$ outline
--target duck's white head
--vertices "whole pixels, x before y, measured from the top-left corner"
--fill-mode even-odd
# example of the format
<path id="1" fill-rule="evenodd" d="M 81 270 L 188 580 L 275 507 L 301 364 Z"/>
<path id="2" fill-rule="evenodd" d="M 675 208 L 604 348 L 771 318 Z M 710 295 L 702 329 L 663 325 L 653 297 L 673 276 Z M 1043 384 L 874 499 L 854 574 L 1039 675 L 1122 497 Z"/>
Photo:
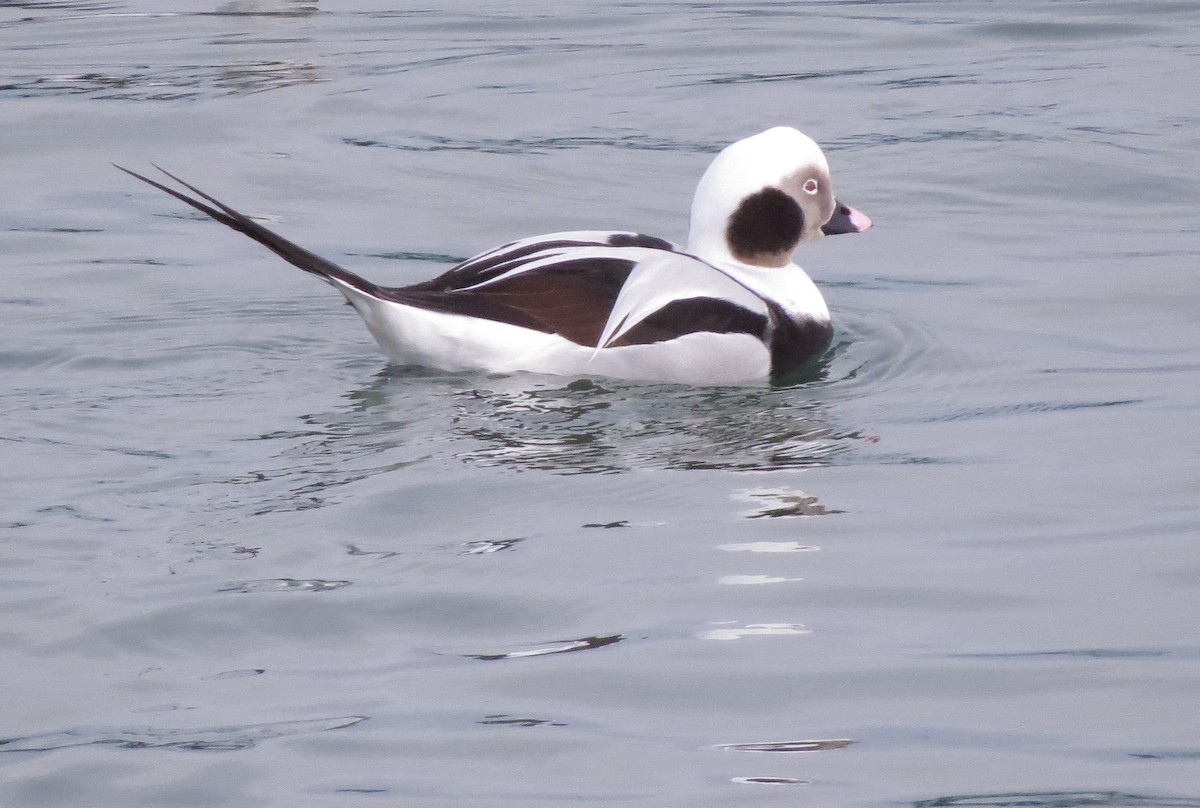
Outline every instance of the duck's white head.
<path id="1" fill-rule="evenodd" d="M 692 205 L 688 252 L 715 263 L 733 262 L 764 267 L 786 267 L 796 247 L 826 235 L 864 231 L 872 225 L 868 216 L 838 202 L 833 195 L 828 164 L 819 146 L 812 139 L 792 127 L 777 127 L 734 143 L 718 154 L 699 182 Z"/>

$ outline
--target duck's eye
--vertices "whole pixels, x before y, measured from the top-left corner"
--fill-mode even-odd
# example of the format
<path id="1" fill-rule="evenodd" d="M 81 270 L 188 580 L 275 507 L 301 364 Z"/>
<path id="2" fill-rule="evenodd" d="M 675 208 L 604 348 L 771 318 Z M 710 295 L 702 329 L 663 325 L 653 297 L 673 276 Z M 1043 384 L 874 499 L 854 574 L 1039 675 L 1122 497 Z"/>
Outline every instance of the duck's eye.
<path id="1" fill-rule="evenodd" d="M 810 195 L 816 195 L 819 189 L 819 184 L 817 180 L 809 178 L 811 179 L 806 180 L 802 187 L 805 192 Z"/>

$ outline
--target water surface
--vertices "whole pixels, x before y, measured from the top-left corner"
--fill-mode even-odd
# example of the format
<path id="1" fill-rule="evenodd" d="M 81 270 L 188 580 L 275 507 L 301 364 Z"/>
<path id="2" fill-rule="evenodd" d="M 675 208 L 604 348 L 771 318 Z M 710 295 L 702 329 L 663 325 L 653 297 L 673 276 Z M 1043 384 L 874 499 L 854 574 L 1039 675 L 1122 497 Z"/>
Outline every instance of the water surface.
<path id="1" fill-rule="evenodd" d="M 1200 549 L 1200 364 L 1198 9 L 1193 2 L 910 2 L 510 4 L 405 10 L 386 3 L 42 1 L 0 8 L 0 314 L 3 436 L 0 793 L 9 805 L 630 805 L 1200 806 Z M 691 191 L 712 154 L 730 141 L 778 123 L 799 126 L 826 146 L 839 196 L 875 218 L 870 234 L 822 241 L 800 255 L 834 309 L 837 345 L 817 378 L 789 387 L 709 388 L 388 368 L 361 324 L 329 289 L 109 166 L 162 164 L 315 250 L 382 283 L 421 281 L 457 259 L 523 234 L 593 227 L 630 228 L 682 240 Z"/>

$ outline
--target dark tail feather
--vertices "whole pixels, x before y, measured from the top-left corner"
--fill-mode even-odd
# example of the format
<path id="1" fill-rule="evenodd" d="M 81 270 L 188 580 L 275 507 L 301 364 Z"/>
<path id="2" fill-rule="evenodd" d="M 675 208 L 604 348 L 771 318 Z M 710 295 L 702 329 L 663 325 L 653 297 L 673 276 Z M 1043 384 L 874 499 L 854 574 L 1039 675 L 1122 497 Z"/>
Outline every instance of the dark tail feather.
<path id="1" fill-rule="evenodd" d="M 326 280 L 337 280 L 369 294 L 379 296 L 379 287 L 282 237 L 244 215 L 156 165 L 155 168 L 196 195 L 197 199 L 121 166 L 113 164 L 120 170 L 170 195 L 225 225 L 248 236 L 266 247 L 292 265 Z"/>

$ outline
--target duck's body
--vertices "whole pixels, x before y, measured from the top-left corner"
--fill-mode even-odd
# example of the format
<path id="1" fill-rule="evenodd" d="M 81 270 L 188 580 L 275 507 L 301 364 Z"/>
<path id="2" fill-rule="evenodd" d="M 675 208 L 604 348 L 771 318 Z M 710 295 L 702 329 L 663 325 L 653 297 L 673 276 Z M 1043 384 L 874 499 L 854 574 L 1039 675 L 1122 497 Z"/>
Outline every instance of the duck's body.
<path id="1" fill-rule="evenodd" d="M 168 173 L 200 198 L 194 198 L 142 176 L 136 176 L 267 246 L 286 260 L 334 285 L 356 309 L 383 350 L 395 363 L 448 369 L 605 376 L 689 383 L 731 383 L 773 378 L 788 374 L 824 352 L 833 334 L 828 310 L 814 283 L 789 257 L 796 246 L 826 233 L 859 232 L 871 225 L 866 216 L 836 203 L 829 189 L 828 169 L 817 145 L 794 129 L 776 128 L 734 144 L 720 154 L 700 182 L 693 205 L 691 233 L 687 250 L 660 239 L 629 232 L 586 231 L 558 233 L 520 240 L 476 256 L 432 280 L 405 287 L 383 288 L 316 256 Z"/>

